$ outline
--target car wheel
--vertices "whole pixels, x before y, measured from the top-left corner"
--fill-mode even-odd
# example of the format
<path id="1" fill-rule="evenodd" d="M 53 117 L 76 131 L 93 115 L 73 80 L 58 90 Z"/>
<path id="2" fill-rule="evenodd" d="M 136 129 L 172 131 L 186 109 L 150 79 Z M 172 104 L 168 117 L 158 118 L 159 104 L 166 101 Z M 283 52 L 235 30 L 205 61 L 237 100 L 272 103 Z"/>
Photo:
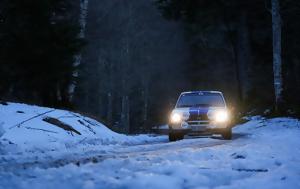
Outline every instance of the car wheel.
<path id="1" fill-rule="evenodd" d="M 227 129 L 229 130 L 225 130 L 222 134 L 222 137 L 226 140 L 231 140 L 232 138 L 232 130 L 231 129 Z"/>
<path id="2" fill-rule="evenodd" d="M 183 140 L 184 138 L 184 134 L 182 133 L 178 133 L 177 140 Z"/>
<path id="3" fill-rule="evenodd" d="M 181 140 L 184 138 L 184 134 L 180 133 L 169 133 L 169 140 L 170 142 L 174 141 Z"/>
<path id="4" fill-rule="evenodd" d="M 169 133 L 169 140 L 170 142 L 178 140 L 177 139 L 177 137 L 175 133 Z"/>

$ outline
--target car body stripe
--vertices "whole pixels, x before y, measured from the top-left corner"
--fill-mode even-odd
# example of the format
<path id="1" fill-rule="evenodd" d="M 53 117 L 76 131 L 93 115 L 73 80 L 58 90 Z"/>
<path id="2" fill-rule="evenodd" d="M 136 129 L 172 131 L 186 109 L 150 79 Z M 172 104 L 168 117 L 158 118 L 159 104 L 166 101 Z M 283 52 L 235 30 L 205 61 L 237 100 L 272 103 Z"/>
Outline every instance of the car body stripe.
<path id="1" fill-rule="evenodd" d="M 192 115 L 200 115 L 207 114 L 209 110 L 209 108 L 197 107 L 192 107 L 190 108 L 189 109 L 189 114 Z"/>

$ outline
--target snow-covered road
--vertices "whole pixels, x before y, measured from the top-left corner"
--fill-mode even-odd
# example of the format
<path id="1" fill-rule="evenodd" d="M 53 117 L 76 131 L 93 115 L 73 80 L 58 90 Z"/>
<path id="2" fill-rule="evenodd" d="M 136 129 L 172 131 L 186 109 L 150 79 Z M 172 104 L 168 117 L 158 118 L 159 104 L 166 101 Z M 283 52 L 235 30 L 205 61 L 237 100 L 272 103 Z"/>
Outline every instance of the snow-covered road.
<path id="1" fill-rule="evenodd" d="M 83 154 L 74 153 L 68 153 L 61 157 L 48 159 L 47 156 L 43 158 L 37 159 L 38 157 L 33 159 L 31 158 L 18 162 L 5 161 L 1 162 L 0 171 L 14 171 L 20 169 L 27 169 L 35 167 L 44 168 L 52 168 L 64 166 L 68 164 L 72 164 L 81 165 L 89 163 L 97 163 L 111 158 L 118 159 L 131 158 L 141 156 L 152 155 L 150 156 L 158 155 L 158 156 L 170 153 L 176 151 L 187 149 L 198 149 L 211 147 L 220 145 L 225 144 L 232 141 L 222 140 L 222 137 L 192 137 L 186 136 L 184 141 L 172 142 L 170 143 L 167 138 L 167 137 L 159 142 L 155 142 L 146 144 L 135 145 L 125 146 L 116 146 L 113 148 L 105 151 L 101 150 L 97 150 L 87 151 Z M 233 141 L 239 138 L 243 135 L 237 134 L 233 136 Z"/>
<path id="2" fill-rule="evenodd" d="M 200 137 L 197 138 L 193 137 L 186 137 L 185 140 L 169 143 L 166 136 L 164 141 L 147 144 L 128 146 L 117 146 L 109 150 L 103 151 L 99 150 L 89 152 L 75 156 L 64 156 L 64 158 L 47 160 L 47 158 L 37 160 L 29 159 L 29 161 L 14 162 L 8 161 L 4 163 L 2 161 L 0 178 L 6 179 L 1 182 L 5 188 L 23 188 L 19 185 L 10 185 L 15 182 L 19 184 L 27 180 L 28 181 L 33 178 L 40 177 L 31 175 L 30 174 L 38 170 L 40 171 L 62 170 L 68 167 L 71 167 L 79 169 L 89 167 L 94 167 L 96 170 L 99 165 L 104 165 L 108 162 L 114 161 L 119 162 L 126 162 L 132 160 L 143 161 L 153 159 L 160 159 L 161 157 L 168 156 L 175 153 L 178 154 L 183 153 L 186 151 L 196 151 L 205 148 L 210 148 L 232 142 L 231 141 L 219 140 L 222 138 Z M 123 186 L 115 186 L 95 186 L 95 188 L 123 188 Z M 41 183 L 36 183 L 36 188 L 40 188 L 45 181 Z M 67 184 L 62 188 L 73 188 Z M 51 188 L 57 188 L 56 184 L 48 187 Z M 25 183 L 24 188 L 28 188 L 30 186 Z M 23 179 L 16 182 L 16 178 Z M 2 183 L 10 181 L 7 185 Z M 6 173 L 11 176 L 12 177 L 7 177 Z M 115 167 L 117 172 L 119 167 Z M 32 189 L 31 181 L 29 183 Z M 93 172 L 97 175 L 97 171 Z M 239 134 L 235 135 L 239 137 Z M 82 186 L 78 186 L 80 189 Z"/>
<path id="3" fill-rule="evenodd" d="M 64 163 L 58 161 L 50 163 L 46 161 L 38 166 L 39 162 L 34 162 L 31 166 L 10 168 L 10 170 L 2 170 L 0 174 L 2 188 L 127 188 L 232 188 L 300 188 L 300 143 L 298 138 L 300 133 L 299 123 L 295 120 L 283 118 L 268 120 L 254 120 L 235 129 L 235 138 L 231 141 L 227 141 L 216 138 L 186 138 L 185 140 L 171 143 L 164 141 L 157 143 L 132 146 L 120 146 L 103 151 L 96 151 L 80 155 L 83 157 L 68 157 Z"/>
<path id="4" fill-rule="evenodd" d="M 248 188 L 279 189 L 283 188 L 294 189 L 300 188 L 300 124 L 299 120 L 288 118 L 265 119 L 260 117 L 253 117 L 250 121 L 234 128 L 234 138 L 230 142 L 217 137 L 187 137 L 181 141 L 169 143 L 166 136 L 155 137 L 139 136 L 130 137 L 120 136 L 125 143 L 116 142 L 119 135 L 115 134 L 114 143 L 99 144 L 95 143 L 78 144 L 61 150 L 54 149 L 49 151 L 32 150 L 9 152 L 6 148 L 6 152 L 0 156 L 0 189 L 13 189 L 17 188 L 28 189 L 57 189 L 61 188 L 68 189 L 84 188 L 89 189 L 98 188 L 102 189 L 113 188 L 141 188 L 145 189 L 160 188 L 174 189 L 189 188 Z"/>

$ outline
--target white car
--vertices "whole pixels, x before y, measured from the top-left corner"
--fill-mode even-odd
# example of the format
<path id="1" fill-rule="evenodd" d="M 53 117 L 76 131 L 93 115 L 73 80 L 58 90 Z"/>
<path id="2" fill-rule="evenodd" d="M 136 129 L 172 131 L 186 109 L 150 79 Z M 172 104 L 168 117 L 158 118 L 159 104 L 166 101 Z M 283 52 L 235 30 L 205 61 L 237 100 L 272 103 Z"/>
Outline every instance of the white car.
<path id="1" fill-rule="evenodd" d="M 174 141 L 183 139 L 185 134 L 221 134 L 224 139 L 230 140 L 232 137 L 232 130 L 231 128 L 229 111 L 226 105 L 224 97 L 222 93 L 218 91 L 191 91 L 189 92 L 182 92 L 171 114 L 168 126 L 169 126 L 169 140 Z"/>

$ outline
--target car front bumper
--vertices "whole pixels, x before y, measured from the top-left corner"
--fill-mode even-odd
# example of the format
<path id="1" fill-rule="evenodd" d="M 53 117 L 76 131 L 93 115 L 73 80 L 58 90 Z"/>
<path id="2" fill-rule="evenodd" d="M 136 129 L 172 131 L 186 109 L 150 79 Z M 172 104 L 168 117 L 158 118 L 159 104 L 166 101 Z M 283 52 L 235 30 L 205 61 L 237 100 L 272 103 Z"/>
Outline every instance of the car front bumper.
<path id="1" fill-rule="evenodd" d="M 179 124 L 169 124 L 169 132 L 178 133 L 183 133 L 187 134 L 189 133 L 194 134 L 192 133 L 199 134 L 203 133 L 212 134 L 219 134 L 223 132 L 228 129 L 229 129 L 229 124 L 227 123 L 220 123 L 205 121 L 191 121 L 187 122 L 183 122 Z"/>

